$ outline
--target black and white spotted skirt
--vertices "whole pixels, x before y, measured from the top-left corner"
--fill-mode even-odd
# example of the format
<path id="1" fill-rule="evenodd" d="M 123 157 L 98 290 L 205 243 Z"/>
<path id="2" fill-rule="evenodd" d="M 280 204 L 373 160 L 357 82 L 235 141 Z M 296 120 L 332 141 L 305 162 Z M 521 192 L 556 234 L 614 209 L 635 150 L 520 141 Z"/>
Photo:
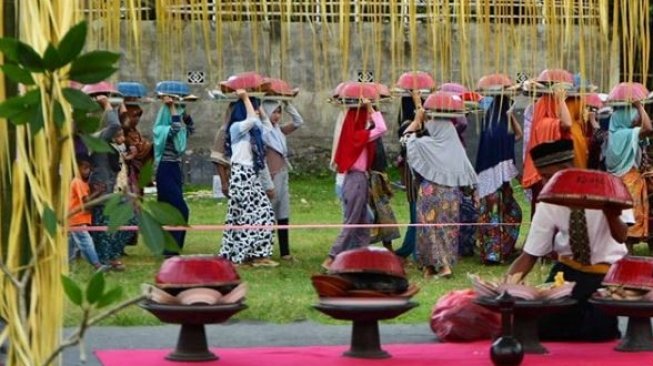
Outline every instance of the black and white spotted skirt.
<path id="1" fill-rule="evenodd" d="M 274 225 L 275 221 L 271 204 L 261 185 L 253 167 L 233 163 L 231 167 L 228 208 L 226 219 L 226 225 Z M 218 254 L 234 263 L 242 263 L 253 259 L 271 257 L 273 245 L 272 240 L 273 236 L 272 229 L 237 229 L 228 229 L 223 232 L 222 245 Z"/>

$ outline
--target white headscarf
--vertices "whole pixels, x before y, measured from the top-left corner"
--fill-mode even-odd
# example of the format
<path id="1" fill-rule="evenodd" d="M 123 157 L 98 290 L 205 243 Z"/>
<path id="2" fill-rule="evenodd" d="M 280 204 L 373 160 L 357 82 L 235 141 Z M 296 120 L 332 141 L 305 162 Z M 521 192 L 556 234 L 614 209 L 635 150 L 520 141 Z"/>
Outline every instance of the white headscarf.
<path id="1" fill-rule="evenodd" d="M 271 124 L 271 128 L 268 129 L 264 135 L 264 141 L 267 146 L 280 154 L 284 157 L 287 157 L 288 150 L 286 138 L 285 134 L 281 131 L 280 124 Z M 274 100 L 264 100 L 261 105 L 268 120 L 274 111 L 281 107 L 281 102 Z"/>
<path id="2" fill-rule="evenodd" d="M 461 187 L 475 185 L 478 181 L 476 173 L 467 156 L 464 148 L 458 137 L 457 132 L 451 120 L 442 119 L 426 121 L 425 125 L 428 135 L 410 138 L 406 143 L 407 151 L 407 159 L 410 167 L 427 180 L 434 183 L 450 187 Z"/>

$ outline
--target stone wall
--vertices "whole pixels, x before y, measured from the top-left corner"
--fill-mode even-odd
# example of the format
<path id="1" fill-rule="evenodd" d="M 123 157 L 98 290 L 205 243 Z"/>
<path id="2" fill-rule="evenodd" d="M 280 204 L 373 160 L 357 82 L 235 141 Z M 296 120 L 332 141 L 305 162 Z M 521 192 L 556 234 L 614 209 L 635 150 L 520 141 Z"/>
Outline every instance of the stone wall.
<path id="1" fill-rule="evenodd" d="M 333 125 L 339 109 L 325 102 L 334 86 L 345 78 L 356 78 L 359 71 L 368 70 L 373 72 L 376 81 L 391 85 L 401 72 L 413 69 L 431 71 L 438 82 L 466 80 L 472 86 L 481 75 L 500 70 L 515 78 L 519 72 L 532 76 L 547 67 L 564 67 L 573 71 L 578 70 L 577 43 L 565 45 L 565 57 L 551 65 L 546 63 L 547 55 L 539 50 L 544 49 L 544 28 L 537 28 L 537 44 L 531 46 L 533 34 L 503 35 L 494 52 L 488 55 L 487 37 L 481 33 L 483 29 L 468 25 L 464 43 L 460 41 L 454 28 L 448 56 L 436 49 L 426 29 L 418 34 L 415 64 L 409 63 L 412 46 L 406 39 L 400 46 L 401 54 L 392 58 L 391 31 L 387 24 L 365 24 L 351 28 L 349 60 L 345 62 L 340 51 L 337 23 L 330 23 L 326 29 L 317 24 L 294 23 L 282 27 L 278 24 L 260 24 L 255 27 L 243 23 L 227 25 L 223 28 L 222 49 L 217 51 L 214 29 L 208 43 L 212 48 L 207 56 L 199 25 L 187 22 L 179 30 L 184 44 L 183 49 L 174 48 L 174 37 L 157 37 L 154 22 L 142 22 L 142 43 L 137 56 L 135 50 L 125 47 L 118 80 L 138 80 L 153 89 L 157 81 L 164 79 L 186 79 L 188 71 L 204 71 L 208 80 L 203 84 L 192 86 L 193 92 L 201 97 L 200 101 L 191 104 L 188 108 L 194 119 L 198 131 L 189 139 L 188 181 L 192 183 L 209 183 L 214 171 L 208 159 L 215 132 L 223 119 L 225 104 L 209 100 L 206 89 L 214 89 L 218 82 L 235 73 L 252 70 L 275 77 L 281 77 L 302 89 L 294 102 L 304 117 L 306 125 L 289 137 L 293 165 L 302 172 L 327 169 L 332 141 Z M 394 158 L 398 152 L 397 125 L 398 100 L 380 105 L 390 129 L 384 140 L 390 159 Z M 618 67 L 612 59 L 586 68 L 589 78 L 595 82 L 608 84 L 618 73 Z M 468 155 L 474 162 L 476 155 L 479 116 L 471 115 L 466 135 Z M 144 107 L 141 129 L 145 135 L 150 135 L 152 123 L 160 103 L 153 103 Z M 579 28 L 575 34 L 587 44 L 601 45 L 595 29 L 586 29 L 583 35 Z M 530 101 L 526 97 L 518 99 L 518 108 L 524 108 Z M 291 35 L 282 42 L 281 31 Z M 496 57 L 495 52 L 506 53 L 506 57 Z M 499 35 L 501 28 L 493 28 L 492 32 Z M 458 57 L 462 48 L 466 57 Z M 460 59 L 468 60 L 464 66 L 460 64 Z M 449 66 L 442 64 L 451 61 Z"/>

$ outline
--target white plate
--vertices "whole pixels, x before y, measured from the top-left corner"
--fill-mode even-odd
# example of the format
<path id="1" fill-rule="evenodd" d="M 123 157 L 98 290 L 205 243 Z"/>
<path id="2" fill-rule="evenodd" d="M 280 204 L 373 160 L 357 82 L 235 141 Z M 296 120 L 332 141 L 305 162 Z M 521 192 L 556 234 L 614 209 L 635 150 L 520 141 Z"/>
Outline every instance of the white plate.
<path id="1" fill-rule="evenodd" d="M 330 297 L 328 298 L 320 298 L 320 304 L 324 305 L 347 306 L 359 306 L 363 307 L 374 306 L 384 306 L 403 305 L 409 302 L 409 298 L 399 298 L 395 297 L 385 298 L 366 298 L 362 297 L 358 298 L 344 297 Z"/>

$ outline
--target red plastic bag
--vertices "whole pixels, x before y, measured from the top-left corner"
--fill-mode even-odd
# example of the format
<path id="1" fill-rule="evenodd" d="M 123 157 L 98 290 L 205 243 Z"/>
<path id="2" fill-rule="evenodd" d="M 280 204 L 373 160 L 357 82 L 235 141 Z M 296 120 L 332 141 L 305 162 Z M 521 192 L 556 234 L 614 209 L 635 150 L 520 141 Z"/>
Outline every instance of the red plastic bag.
<path id="1" fill-rule="evenodd" d="M 440 341 L 459 342 L 463 342 L 487 339 L 491 339 L 499 335 L 501 327 L 500 319 L 500 315 L 472 302 L 476 297 L 476 293 L 471 289 L 459 290 L 450 292 L 441 297 L 433 308 L 431 319 L 431 328 Z"/>

